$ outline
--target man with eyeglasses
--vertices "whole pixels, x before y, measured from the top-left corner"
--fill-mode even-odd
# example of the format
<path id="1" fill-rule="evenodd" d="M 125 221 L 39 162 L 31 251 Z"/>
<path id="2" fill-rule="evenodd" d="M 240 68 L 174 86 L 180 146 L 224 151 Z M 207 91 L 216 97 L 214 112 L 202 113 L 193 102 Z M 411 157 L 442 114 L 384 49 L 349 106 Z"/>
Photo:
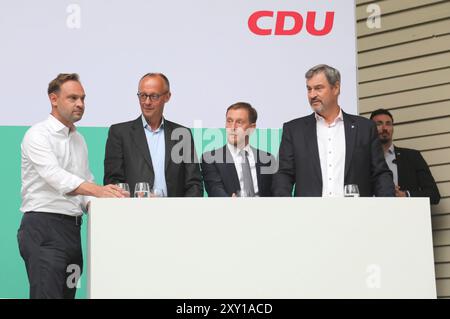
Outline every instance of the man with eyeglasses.
<path id="1" fill-rule="evenodd" d="M 174 197 L 192 197 L 203 196 L 203 189 L 199 163 L 196 154 L 192 135 L 189 129 L 164 118 L 163 113 L 165 105 L 171 99 L 170 85 L 169 81 L 163 73 L 147 73 L 139 81 L 137 97 L 139 101 L 142 114 L 135 120 L 117 124 L 110 127 L 106 145 L 104 165 L 104 184 L 115 183 L 128 183 L 132 194 L 134 194 L 134 188 L 137 182 L 148 182 L 152 188 L 162 190 L 163 196 Z"/>
<path id="2" fill-rule="evenodd" d="M 395 193 L 396 197 L 430 197 L 430 204 L 438 204 L 440 200 L 440 194 L 430 170 L 426 162 L 418 150 L 397 147 L 393 145 L 394 122 L 392 114 L 387 109 L 377 109 L 371 113 L 370 119 L 374 121 L 377 127 L 379 138 L 383 147 L 386 162 L 393 174 L 393 178 L 395 186 Z"/>

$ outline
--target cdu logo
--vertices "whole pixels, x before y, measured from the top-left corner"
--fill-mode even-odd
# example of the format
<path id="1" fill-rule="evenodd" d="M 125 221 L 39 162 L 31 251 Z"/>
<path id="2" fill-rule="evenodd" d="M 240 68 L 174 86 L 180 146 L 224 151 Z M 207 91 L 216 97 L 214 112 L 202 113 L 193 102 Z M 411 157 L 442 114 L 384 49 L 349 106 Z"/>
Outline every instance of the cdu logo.
<path id="1" fill-rule="evenodd" d="M 248 26 L 251 32 L 257 35 L 262 36 L 274 35 L 279 36 L 281 35 L 290 36 L 299 34 L 305 25 L 306 29 L 306 32 L 314 36 L 324 36 L 330 33 L 333 29 L 335 12 L 330 11 L 326 12 L 324 25 L 320 28 L 316 28 L 316 21 L 317 13 L 313 11 L 307 12 L 306 19 L 298 12 L 294 11 L 257 11 L 250 15 L 248 22 Z M 261 27 L 259 23 L 262 19 L 262 22 L 274 22 L 274 27 L 265 28 Z M 291 22 L 289 27 L 286 26 L 286 21 Z"/>

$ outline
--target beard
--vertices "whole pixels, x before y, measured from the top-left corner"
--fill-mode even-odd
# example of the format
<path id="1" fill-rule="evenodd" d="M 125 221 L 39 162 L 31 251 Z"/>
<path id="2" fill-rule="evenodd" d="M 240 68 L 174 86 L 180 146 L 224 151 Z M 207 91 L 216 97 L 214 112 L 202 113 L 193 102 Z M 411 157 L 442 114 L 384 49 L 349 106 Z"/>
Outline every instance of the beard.
<path id="1" fill-rule="evenodd" d="M 385 145 L 390 143 L 391 142 L 391 138 L 384 132 L 380 134 L 379 135 L 379 139 L 381 143 L 381 144 Z"/>
<path id="2" fill-rule="evenodd" d="M 314 112 L 319 113 L 320 113 L 324 110 L 324 106 L 322 102 L 317 100 L 313 101 L 310 101 L 310 105 Z M 315 104 L 314 104 L 315 102 L 319 102 Z"/>

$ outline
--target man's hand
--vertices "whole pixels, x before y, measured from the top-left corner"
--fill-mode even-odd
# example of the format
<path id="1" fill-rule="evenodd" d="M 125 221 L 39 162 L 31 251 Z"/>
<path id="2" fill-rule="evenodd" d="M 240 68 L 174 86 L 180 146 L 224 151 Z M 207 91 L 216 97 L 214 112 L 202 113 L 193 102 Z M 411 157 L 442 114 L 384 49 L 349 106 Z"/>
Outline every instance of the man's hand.
<path id="1" fill-rule="evenodd" d="M 104 186 L 97 185 L 93 183 L 88 182 L 84 182 L 76 189 L 67 195 L 85 195 L 103 198 L 119 198 L 130 197 L 130 193 L 124 190 L 118 186 L 111 184 Z"/>
<path id="2" fill-rule="evenodd" d="M 396 185 L 395 188 L 395 196 L 398 197 L 408 197 L 406 193 L 406 191 L 401 191 L 399 186 Z"/>
<path id="3" fill-rule="evenodd" d="M 98 190 L 96 192 L 94 196 L 96 197 L 103 198 L 119 198 L 130 197 L 130 193 L 124 190 L 118 186 L 111 184 L 104 186 L 98 186 Z"/>

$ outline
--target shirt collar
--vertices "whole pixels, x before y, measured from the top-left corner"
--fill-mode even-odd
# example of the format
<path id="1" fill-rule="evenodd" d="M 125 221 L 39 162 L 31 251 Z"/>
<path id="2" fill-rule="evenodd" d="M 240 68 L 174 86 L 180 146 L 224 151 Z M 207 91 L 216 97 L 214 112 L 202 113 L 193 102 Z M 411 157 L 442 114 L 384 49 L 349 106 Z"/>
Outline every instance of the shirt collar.
<path id="1" fill-rule="evenodd" d="M 232 154 L 234 156 L 238 156 L 241 151 L 241 149 L 240 149 L 233 145 L 229 143 L 227 143 L 227 146 L 229 150 Z M 250 144 L 247 144 L 242 150 L 245 150 L 248 154 L 252 154 L 252 150 L 251 149 Z"/>
<path id="2" fill-rule="evenodd" d="M 161 131 L 164 127 L 164 117 L 162 117 L 161 123 L 159 127 L 155 130 L 152 130 L 150 126 L 147 122 L 144 116 L 142 115 L 141 117 L 144 129 L 146 129 L 147 128 L 150 132 L 157 133 Z"/>
<path id="3" fill-rule="evenodd" d="M 395 154 L 395 151 L 393 143 L 392 143 L 389 148 L 388 147 L 387 153 L 391 154 Z"/>
<path id="4" fill-rule="evenodd" d="M 330 124 L 331 126 L 335 124 L 339 121 L 343 121 L 343 113 L 341 108 L 339 109 L 339 113 L 338 115 L 333 122 L 333 123 Z M 317 122 L 326 123 L 324 117 L 323 117 L 319 114 L 316 111 L 314 114 Z"/>
<path id="5" fill-rule="evenodd" d="M 70 134 L 70 129 L 62 123 L 55 117 L 51 114 L 50 114 L 47 120 L 51 129 L 55 132 L 61 133 L 67 136 Z M 77 131 L 75 125 L 73 131 Z"/>

